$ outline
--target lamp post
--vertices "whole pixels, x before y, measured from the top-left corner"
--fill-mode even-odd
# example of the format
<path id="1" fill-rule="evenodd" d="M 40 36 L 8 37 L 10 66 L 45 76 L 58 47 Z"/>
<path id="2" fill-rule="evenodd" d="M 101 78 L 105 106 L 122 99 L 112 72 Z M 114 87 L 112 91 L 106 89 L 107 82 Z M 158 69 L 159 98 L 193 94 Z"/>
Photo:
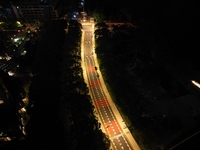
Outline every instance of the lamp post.
<path id="1" fill-rule="evenodd" d="M 85 11 L 84 8 L 84 0 L 81 0 L 81 4 L 83 9 L 83 13 Z"/>

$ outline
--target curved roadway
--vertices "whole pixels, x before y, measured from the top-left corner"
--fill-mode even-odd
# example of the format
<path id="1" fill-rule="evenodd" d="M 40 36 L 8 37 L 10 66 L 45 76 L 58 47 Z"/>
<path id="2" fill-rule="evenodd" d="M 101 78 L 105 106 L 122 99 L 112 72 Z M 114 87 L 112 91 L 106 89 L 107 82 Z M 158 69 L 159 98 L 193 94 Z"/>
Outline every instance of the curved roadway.
<path id="1" fill-rule="evenodd" d="M 98 69 L 98 65 L 96 60 L 96 56 L 94 52 L 94 40 L 93 36 L 94 32 L 94 23 L 82 23 L 83 31 L 82 29 L 83 34 L 82 41 L 82 54 L 83 62 L 82 66 L 84 71 L 84 78 L 87 79 L 86 82 L 88 84 L 91 96 L 97 113 L 98 119 L 100 119 L 102 131 L 104 131 L 111 141 L 111 149 L 114 150 L 140 150 L 139 146 L 138 145 L 134 139 L 118 111 L 111 99 L 103 80 L 101 74 Z"/>

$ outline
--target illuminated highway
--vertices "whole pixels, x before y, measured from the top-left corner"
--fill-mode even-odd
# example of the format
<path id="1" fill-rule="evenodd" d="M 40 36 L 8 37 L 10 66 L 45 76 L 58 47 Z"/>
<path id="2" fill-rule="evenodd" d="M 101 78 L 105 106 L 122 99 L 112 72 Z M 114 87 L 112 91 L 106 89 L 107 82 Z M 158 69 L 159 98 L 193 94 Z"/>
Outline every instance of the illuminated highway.
<path id="1" fill-rule="evenodd" d="M 93 37 L 94 29 L 94 24 L 92 23 L 82 23 L 83 28 L 82 33 L 83 31 L 82 44 L 82 54 L 83 62 L 82 66 L 84 71 L 84 75 L 90 91 L 97 115 L 98 119 L 101 124 L 102 131 L 106 133 L 111 141 L 111 149 L 114 150 L 140 150 L 140 149 L 126 125 L 114 104 L 112 101 L 105 85 L 99 69 L 94 50 L 94 35 Z"/>

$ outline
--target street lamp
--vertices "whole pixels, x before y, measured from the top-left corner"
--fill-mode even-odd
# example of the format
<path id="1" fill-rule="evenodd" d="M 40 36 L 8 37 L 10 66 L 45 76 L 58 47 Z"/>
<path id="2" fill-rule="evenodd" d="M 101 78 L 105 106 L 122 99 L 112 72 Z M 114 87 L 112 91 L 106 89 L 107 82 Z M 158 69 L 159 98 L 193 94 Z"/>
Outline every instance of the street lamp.
<path id="1" fill-rule="evenodd" d="M 83 9 L 83 13 L 85 11 L 84 8 L 84 0 L 81 0 L 81 4 Z"/>

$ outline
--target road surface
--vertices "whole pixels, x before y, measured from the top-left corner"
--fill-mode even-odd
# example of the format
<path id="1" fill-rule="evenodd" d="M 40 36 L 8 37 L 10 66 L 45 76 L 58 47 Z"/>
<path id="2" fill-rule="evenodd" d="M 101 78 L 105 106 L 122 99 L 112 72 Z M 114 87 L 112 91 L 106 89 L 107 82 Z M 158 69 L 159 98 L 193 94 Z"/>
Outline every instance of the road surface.
<path id="1" fill-rule="evenodd" d="M 99 69 L 98 64 L 94 50 L 94 23 L 82 23 L 83 28 L 82 33 L 83 31 L 82 44 L 82 53 L 83 63 L 82 65 L 84 73 L 84 77 L 89 88 L 98 118 L 100 123 L 101 123 L 101 127 L 102 131 L 106 133 L 111 141 L 111 149 L 114 150 L 140 150 L 139 146 L 138 145 L 127 127 L 120 114 L 113 102 L 105 85 Z"/>

